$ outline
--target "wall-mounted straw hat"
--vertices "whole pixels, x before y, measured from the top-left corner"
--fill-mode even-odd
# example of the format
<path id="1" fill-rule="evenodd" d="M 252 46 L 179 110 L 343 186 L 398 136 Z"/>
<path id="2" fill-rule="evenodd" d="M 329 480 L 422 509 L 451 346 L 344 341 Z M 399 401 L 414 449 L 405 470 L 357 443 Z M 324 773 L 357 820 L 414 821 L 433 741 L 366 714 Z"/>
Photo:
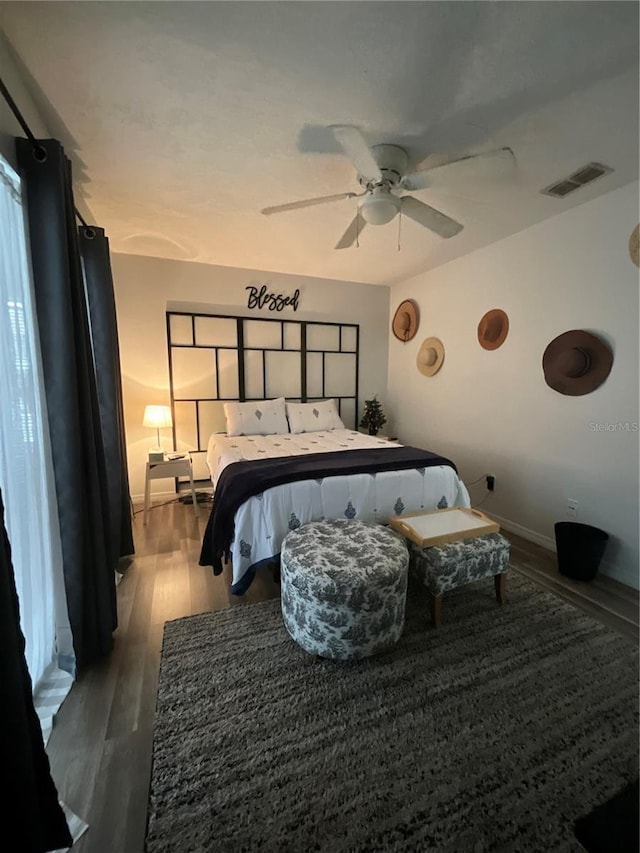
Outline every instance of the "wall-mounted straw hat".
<path id="1" fill-rule="evenodd" d="M 593 334 L 583 330 L 571 330 L 560 335 L 550 342 L 543 355 L 542 363 L 546 383 L 561 394 L 573 396 L 580 396 L 591 392 L 604 382 L 611 370 L 613 362 L 613 354 L 607 343 Z"/>
<path id="2" fill-rule="evenodd" d="M 419 324 L 419 310 L 417 304 L 412 300 L 404 300 L 397 308 L 392 321 L 392 330 L 395 337 L 404 342 L 411 340 L 416 335 Z"/>
<path id="3" fill-rule="evenodd" d="M 485 350 L 494 350 L 501 346 L 507 336 L 509 329 L 509 320 L 507 314 L 501 309 L 492 309 L 485 314 L 480 321 L 477 331 L 479 343 Z"/>
<path id="4" fill-rule="evenodd" d="M 420 372 L 427 376 L 432 376 L 436 374 L 442 366 L 444 359 L 444 347 L 442 343 L 438 338 L 431 337 L 424 340 L 417 355 L 416 363 Z"/>

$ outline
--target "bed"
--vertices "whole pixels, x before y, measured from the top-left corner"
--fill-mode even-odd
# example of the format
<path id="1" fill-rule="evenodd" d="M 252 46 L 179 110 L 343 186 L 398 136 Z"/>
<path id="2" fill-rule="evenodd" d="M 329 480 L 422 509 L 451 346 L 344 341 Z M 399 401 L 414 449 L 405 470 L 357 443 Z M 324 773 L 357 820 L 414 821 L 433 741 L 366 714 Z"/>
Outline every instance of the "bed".
<path id="1" fill-rule="evenodd" d="M 235 423 L 227 433 L 212 434 L 209 439 L 206 460 L 214 490 L 214 502 L 202 545 L 200 565 L 213 566 L 214 574 L 221 574 L 224 560 L 230 560 L 232 568 L 231 592 L 236 595 L 244 594 L 260 568 L 278 564 L 282 541 L 288 532 L 308 522 L 325 518 L 349 518 L 386 523 L 391 515 L 454 506 L 470 507 L 469 495 L 452 461 L 428 451 L 347 429 L 332 408 L 333 400 L 304 404 L 286 404 L 286 418 L 268 424 L 266 415 L 261 416 L 262 423 Z M 308 419 L 303 423 L 295 417 L 294 408 Z M 321 421 L 322 429 L 312 429 L 314 419 Z M 246 409 L 256 411 L 256 403 Z M 332 417 L 322 417 L 332 410 Z M 251 431 L 259 427 L 263 433 Z M 320 417 L 312 415 L 319 410 Z"/>

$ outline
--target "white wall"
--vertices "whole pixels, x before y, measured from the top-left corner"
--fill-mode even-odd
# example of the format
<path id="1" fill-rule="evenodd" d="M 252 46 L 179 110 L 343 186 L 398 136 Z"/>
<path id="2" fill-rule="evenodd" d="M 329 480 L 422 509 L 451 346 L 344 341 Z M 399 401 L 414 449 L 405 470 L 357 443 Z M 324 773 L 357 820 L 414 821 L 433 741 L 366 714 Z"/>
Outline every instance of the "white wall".
<path id="1" fill-rule="evenodd" d="M 131 255 L 113 254 L 112 259 L 117 310 L 131 494 L 137 501 L 144 490 L 144 470 L 150 444 L 155 443 L 148 429 L 141 427 L 145 404 L 169 404 L 169 386 L 165 311 L 170 310 L 189 310 L 256 317 L 272 317 L 360 324 L 359 412 L 364 399 L 376 394 L 384 403 L 387 382 L 389 289 L 381 286 L 343 282 Z M 299 309 L 295 312 L 289 307 L 278 313 L 247 308 L 247 286 L 257 281 L 269 284 L 269 290 L 286 293 L 300 289 Z M 169 481 L 157 480 L 152 482 L 152 492 L 162 493 L 172 486 Z M 164 432 L 163 447 L 171 448 L 171 431 Z"/>
<path id="2" fill-rule="evenodd" d="M 1 31 L 0 33 L 0 67 L 3 80 L 25 120 L 36 137 L 48 138 L 52 135 L 47 128 L 44 120 L 25 85 L 12 57 L 11 52 Z M 17 164 L 15 150 L 15 137 L 19 136 L 24 137 L 24 132 L 3 97 L 0 95 L 0 153 L 17 170 Z"/>
<path id="3" fill-rule="evenodd" d="M 639 218 L 638 183 L 620 189 L 391 289 L 392 309 L 406 298 L 414 298 L 420 306 L 421 322 L 417 336 L 406 345 L 390 337 L 388 402 L 401 441 L 434 450 L 455 460 L 466 483 L 491 472 L 496 478 L 495 492 L 483 504 L 484 510 L 502 520 L 505 527 L 553 549 L 555 521 L 566 520 L 567 499 L 578 500 L 578 521 L 600 527 L 611 535 L 601 570 L 638 589 L 639 557 L 639 432 L 629 431 L 593 431 L 592 424 L 639 423 L 639 273 L 628 255 L 628 239 Z M 543 350 L 555 336 L 570 329 L 585 329 L 602 335 L 613 347 L 615 361 L 609 378 L 594 393 L 579 397 L 562 396 L 546 385 L 541 368 Z M 477 325 L 486 310 L 502 307 L 510 318 L 510 333 L 501 348 L 492 352 L 482 349 L 477 340 Z M 437 375 L 429 379 L 417 371 L 416 355 L 425 336 L 439 336 L 445 345 L 445 363 Z M 470 488 L 474 503 L 486 495 L 483 481 Z"/>
<path id="4" fill-rule="evenodd" d="M 63 147 L 66 155 L 71 160 L 74 189 L 74 203 L 86 222 L 93 222 L 94 218 L 86 202 L 83 184 L 88 183 L 89 179 L 84 175 L 85 167 L 78 152 L 78 148 L 71 134 L 39 88 L 37 81 L 31 79 L 28 73 L 0 30 L 0 74 L 27 125 L 36 138 L 58 140 Z M 0 96 L 0 154 L 18 171 L 15 143 L 15 137 L 26 138 L 27 135 L 2 96 Z"/>

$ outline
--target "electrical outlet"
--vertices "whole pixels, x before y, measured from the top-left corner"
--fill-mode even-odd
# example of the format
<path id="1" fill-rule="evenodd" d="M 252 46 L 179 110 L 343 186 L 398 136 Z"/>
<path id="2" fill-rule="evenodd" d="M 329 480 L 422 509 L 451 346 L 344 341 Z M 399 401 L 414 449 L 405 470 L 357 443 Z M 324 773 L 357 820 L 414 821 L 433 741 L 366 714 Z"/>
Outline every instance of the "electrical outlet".
<path id="1" fill-rule="evenodd" d="M 578 504 L 577 500 L 572 499 L 568 499 L 567 504 L 567 511 L 566 513 L 568 518 L 573 519 L 577 519 Z"/>
<path id="2" fill-rule="evenodd" d="M 495 477 L 492 475 L 487 475 L 486 478 L 486 486 L 488 491 L 494 491 L 495 487 Z"/>

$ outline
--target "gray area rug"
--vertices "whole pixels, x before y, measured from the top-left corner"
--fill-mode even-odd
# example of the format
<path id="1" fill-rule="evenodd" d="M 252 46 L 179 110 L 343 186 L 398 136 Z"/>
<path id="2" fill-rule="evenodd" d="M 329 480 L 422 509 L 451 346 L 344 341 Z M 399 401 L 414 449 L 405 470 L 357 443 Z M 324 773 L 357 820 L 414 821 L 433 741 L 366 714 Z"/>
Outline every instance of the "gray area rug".
<path id="1" fill-rule="evenodd" d="M 363 851 L 582 851 L 573 834 L 573 821 L 613 795 L 638 773 L 638 654 L 632 643 L 511 571 L 506 604 L 497 606 L 491 580 L 445 594 L 442 627 L 430 628 L 426 592 L 410 585 L 405 632 L 397 647 L 381 656 L 354 662 L 325 661 L 306 655 L 283 629 L 279 599 L 178 620 L 165 625 L 154 735 L 153 764 L 146 845 L 148 853 L 214 851 L 277 851 L 281 853 Z"/>

